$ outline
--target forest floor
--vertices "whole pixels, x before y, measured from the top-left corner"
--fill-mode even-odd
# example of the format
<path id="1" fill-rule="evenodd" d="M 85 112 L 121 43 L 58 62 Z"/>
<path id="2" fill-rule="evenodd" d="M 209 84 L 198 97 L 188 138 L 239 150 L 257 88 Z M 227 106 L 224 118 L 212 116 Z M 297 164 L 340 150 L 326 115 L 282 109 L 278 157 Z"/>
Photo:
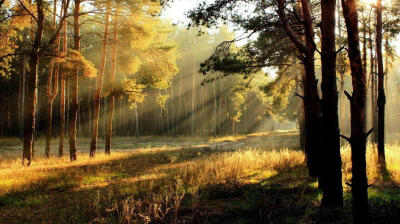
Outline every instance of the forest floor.
<path id="1" fill-rule="evenodd" d="M 43 141 L 37 141 L 35 148 L 37 157 L 30 167 L 22 167 L 20 159 L 20 144 L 18 139 L 0 139 L 0 223 L 351 223 L 351 191 L 344 183 L 345 197 L 345 206 L 341 211 L 323 210 L 319 209 L 321 194 L 316 180 L 307 176 L 304 153 L 298 149 L 298 133 L 289 131 L 253 134 L 244 136 L 230 136 L 216 139 L 183 137 L 175 138 L 147 137 L 137 138 L 115 138 L 111 157 L 99 152 L 95 159 L 88 159 L 88 139 L 79 139 L 79 153 L 77 162 L 69 162 L 68 157 L 45 159 L 40 157 L 43 153 Z M 369 193 L 371 216 L 375 223 L 397 223 L 400 218 L 400 144 L 387 145 L 387 175 L 381 176 L 376 168 L 376 151 L 370 146 L 367 154 L 368 162 Z M 342 149 L 343 167 L 343 183 L 351 180 L 350 148 L 345 145 Z M 53 145 L 51 150 L 58 151 L 57 145 Z"/>

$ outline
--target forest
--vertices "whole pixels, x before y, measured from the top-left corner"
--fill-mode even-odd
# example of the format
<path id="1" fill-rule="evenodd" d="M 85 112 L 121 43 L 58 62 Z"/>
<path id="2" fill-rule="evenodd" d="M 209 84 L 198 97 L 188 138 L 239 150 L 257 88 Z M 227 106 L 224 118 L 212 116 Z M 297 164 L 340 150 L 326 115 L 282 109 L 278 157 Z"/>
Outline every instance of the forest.
<path id="1" fill-rule="evenodd" d="M 375 223 L 400 223 L 400 0 L 0 0 L 0 223 L 87 223 L 94 224 L 117 223 L 346 223 L 364 224 Z"/>

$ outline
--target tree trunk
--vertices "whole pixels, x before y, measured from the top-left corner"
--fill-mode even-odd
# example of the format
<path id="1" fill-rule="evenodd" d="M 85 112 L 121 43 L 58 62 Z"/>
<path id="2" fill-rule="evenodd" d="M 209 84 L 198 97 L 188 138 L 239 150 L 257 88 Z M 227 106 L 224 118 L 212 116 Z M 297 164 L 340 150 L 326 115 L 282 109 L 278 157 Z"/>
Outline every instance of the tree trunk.
<path id="1" fill-rule="evenodd" d="M 216 138 L 217 124 L 217 102 L 216 89 L 216 85 L 217 79 L 216 81 L 216 76 L 214 73 L 213 90 L 214 106 L 214 111 L 213 115 L 214 113 L 213 124 L 214 122 L 213 127 L 213 137 Z"/>
<path id="2" fill-rule="evenodd" d="M 139 123 L 138 112 L 138 108 L 137 108 L 139 105 L 137 102 L 134 109 L 135 109 L 135 127 L 136 129 L 135 134 L 138 139 L 140 135 L 139 130 Z"/>
<path id="3" fill-rule="evenodd" d="M 97 145 L 98 129 L 99 122 L 100 108 L 100 103 L 101 93 L 103 81 L 103 77 L 105 69 L 106 57 L 107 42 L 108 36 L 109 16 L 110 12 L 110 3 L 108 0 L 105 18 L 105 29 L 103 39 L 102 53 L 101 60 L 100 69 L 97 78 L 96 88 L 94 96 L 94 114 L 92 128 L 92 134 L 90 150 L 90 157 L 94 157 L 96 152 Z"/>
<path id="4" fill-rule="evenodd" d="M 192 100 L 191 117 L 191 136 L 194 136 L 194 132 L 195 118 L 195 86 L 195 82 L 196 60 L 195 55 L 193 55 L 193 64 L 192 81 Z"/>
<path id="5" fill-rule="evenodd" d="M 65 88 L 66 82 L 65 71 L 62 71 L 60 75 L 60 98 L 59 117 L 60 115 L 59 122 L 60 122 L 59 127 L 59 157 L 62 157 L 64 153 L 64 147 L 65 127 Z M 63 41 L 62 54 L 63 56 L 67 55 L 67 22 L 65 19 L 63 22 Z M 63 1 L 63 7 L 66 7 L 65 2 L 64 0 Z"/>
<path id="6" fill-rule="evenodd" d="M 37 20 L 36 35 L 33 42 L 32 52 L 30 53 L 29 64 L 29 71 L 26 78 L 26 87 L 24 107 L 24 133 L 23 154 L 22 163 L 24 164 L 26 159 L 28 167 L 31 162 L 33 154 L 32 150 L 33 150 L 34 133 L 35 123 L 36 104 L 37 98 L 37 82 L 38 78 L 37 76 L 39 64 L 39 53 L 41 45 L 44 26 L 44 21 L 43 0 L 37 0 L 36 4 L 37 8 Z"/>
<path id="7" fill-rule="evenodd" d="M 370 70 L 369 68 L 371 84 L 370 88 L 371 94 L 371 120 L 372 126 L 374 129 L 372 135 L 372 141 L 375 145 L 377 142 L 377 131 L 378 131 L 377 127 L 376 100 L 376 78 L 374 73 L 375 61 L 373 53 L 373 45 L 372 36 L 371 23 L 370 25 L 371 18 L 369 18 L 369 26 L 368 30 L 369 36 L 369 41 L 370 61 Z"/>
<path id="8" fill-rule="evenodd" d="M 315 50 L 313 21 L 308 0 L 301 0 L 301 10 L 305 35 L 305 45 L 302 41 L 289 26 L 285 11 L 285 0 L 278 0 L 278 13 L 283 24 L 283 28 L 295 46 L 302 55 L 302 60 L 304 67 L 303 82 L 304 94 L 303 99 L 304 103 L 305 121 L 305 149 L 307 161 L 307 165 L 309 169 L 309 175 L 313 177 L 319 177 L 319 149 L 321 145 L 321 125 L 322 117 L 318 93 L 317 81 L 315 77 L 314 54 Z"/>
<path id="9" fill-rule="evenodd" d="M 353 222 L 363 224 L 370 223 L 369 217 L 368 200 L 368 194 L 367 190 L 368 186 L 366 171 L 366 140 L 367 136 L 365 132 L 366 92 L 366 76 L 363 70 L 360 50 L 357 8 L 357 0 L 342 0 L 343 14 L 345 19 L 348 36 L 348 55 L 350 62 L 352 80 L 353 92 L 352 96 L 348 95 L 351 107 L 351 136 L 349 139 L 351 147 L 352 169 L 352 183 L 353 209 Z"/>
<path id="10" fill-rule="evenodd" d="M 111 145 L 112 127 L 115 103 L 115 99 L 113 95 L 108 96 L 108 103 L 107 120 L 105 148 L 105 152 L 106 154 L 110 154 Z M 118 10 L 117 9 L 115 17 L 114 15 L 113 36 L 112 55 L 111 64 L 111 68 L 110 75 L 108 80 L 109 84 L 113 84 L 116 71 L 116 64 L 117 42 L 117 38 L 118 32 L 117 27 L 118 23 L 117 18 L 118 14 Z"/>
<path id="11" fill-rule="evenodd" d="M 70 160 L 73 161 L 77 159 L 76 139 L 77 129 L 78 104 L 78 80 L 79 68 L 74 68 L 73 74 L 69 80 L 70 95 L 69 118 L 69 146 Z M 78 53 L 80 50 L 80 26 L 79 22 L 80 14 L 80 8 L 81 0 L 75 0 L 74 19 L 74 48 Z"/>
<path id="12" fill-rule="evenodd" d="M 321 50 L 322 74 L 322 81 L 321 85 L 322 93 L 322 102 L 321 107 L 323 115 L 323 130 L 325 150 L 321 152 L 322 166 L 322 173 L 321 178 L 323 193 L 322 206 L 327 207 L 339 207 L 343 206 L 343 194 L 340 149 L 340 138 L 338 110 L 338 97 L 336 79 L 336 61 L 335 38 L 335 9 L 336 1 L 328 0 L 321 0 L 321 33 L 322 37 Z"/>
<path id="13" fill-rule="evenodd" d="M 20 120 L 20 136 L 22 140 L 23 138 L 23 123 L 24 107 L 25 101 L 26 83 L 26 56 L 24 53 L 22 56 L 22 77 L 21 102 Z"/>
<path id="14" fill-rule="evenodd" d="M 377 102 L 378 110 L 378 160 L 382 169 L 385 165 L 385 109 L 386 99 L 384 85 L 384 74 L 382 52 L 382 5 L 381 0 L 377 0 L 376 17 L 377 15 L 376 34 L 376 51 L 377 55 L 378 75 L 378 98 Z"/>
<path id="15" fill-rule="evenodd" d="M 47 78 L 47 102 L 46 125 L 46 135 L 45 154 L 46 158 L 50 158 L 50 151 L 52 128 L 52 113 L 53 103 L 58 91 L 58 83 L 59 65 L 54 58 L 51 61 L 49 74 Z M 53 32 L 56 32 L 56 18 L 57 2 L 58 1 L 54 0 L 53 15 L 53 21 L 52 28 Z M 56 40 L 54 48 L 57 53 L 59 49 L 59 33 L 57 30 L 56 36 Z M 61 11 L 62 13 L 62 8 Z"/>

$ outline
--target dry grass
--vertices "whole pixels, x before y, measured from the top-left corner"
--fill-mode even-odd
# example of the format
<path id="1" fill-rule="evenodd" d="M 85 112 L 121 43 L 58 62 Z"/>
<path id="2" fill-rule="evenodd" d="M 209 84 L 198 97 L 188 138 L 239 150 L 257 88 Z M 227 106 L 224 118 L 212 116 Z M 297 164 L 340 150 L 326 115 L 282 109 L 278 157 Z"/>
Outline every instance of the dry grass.
<path id="1" fill-rule="evenodd" d="M 367 148 L 366 159 L 367 157 L 367 175 L 369 183 L 375 185 L 379 185 L 400 184 L 400 143 L 390 144 L 385 146 L 386 168 L 389 173 L 389 177 L 390 181 L 384 181 L 382 176 L 378 168 L 377 150 L 376 145 L 369 144 Z M 343 181 L 351 181 L 351 148 L 347 145 L 342 148 L 341 153 L 342 159 Z"/>
<path id="2" fill-rule="evenodd" d="M 77 217 L 81 216 L 85 220 L 97 220 L 106 224 L 111 220 L 103 218 L 111 215 L 103 211 L 111 211 L 112 215 L 119 217 L 117 223 L 123 223 L 150 220 L 157 220 L 161 222 L 165 219 L 176 221 L 178 212 L 186 194 L 191 194 L 191 210 L 194 205 L 199 206 L 201 196 L 198 192 L 211 186 L 221 186 L 269 185 L 278 184 L 282 187 L 292 187 L 296 185 L 296 180 L 301 179 L 303 185 L 318 193 L 317 187 L 314 179 L 307 179 L 307 173 L 304 163 L 305 157 L 302 151 L 285 147 L 285 140 L 279 143 L 280 147 L 273 149 L 262 148 L 255 138 L 251 148 L 247 146 L 249 137 L 266 138 L 272 134 L 258 134 L 254 136 L 243 137 L 243 136 L 220 139 L 216 139 L 214 143 L 231 141 L 246 142 L 237 149 L 223 149 L 204 144 L 197 147 L 173 147 L 145 148 L 132 151 L 114 151 L 111 156 L 100 153 L 94 159 L 90 159 L 85 151 L 80 154 L 77 162 L 70 162 L 68 157 L 58 158 L 54 157 L 49 159 L 41 158 L 36 159 L 30 167 L 23 167 L 19 160 L 9 160 L 0 162 L 0 215 L 0 219 L 12 213 L 11 208 L 17 206 L 22 214 L 36 205 L 39 213 L 46 217 L 48 211 L 41 209 L 43 204 L 50 204 L 56 207 L 63 207 L 65 202 L 74 205 L 79 202 L 81 206 L 74 210 Z M 376 186 L 398 186 L 400 182 L 400 144 L 394 144 L 386 146 L 387 169 L 390 175 L 389 179 L 383 179 L 377 169 L 376 149 L 369 145 L 367 152 L 367 164 L 369 184 Z M 349 146 L 345 146 L 341 149 L 343 165 L 343 181 L 351 181 L 351 159 Z M 287 136 L 293 133 L 280 133 Z M 61 220 L 66 217 L 53 217 Z M 133 216 L 133 211 L 142 211 L 137 213 Z M 344 184 L 346 192 L 350 190 Z M 130 218 L 128 222 L 122 216 Z M 305 190 L 301 190 L 300 195 L 304 194 Z M 74 194 L 66 195 L 72 190 Z M 36 193 L 24 194 L 28 191 Z M 18 217 L 14 218 L 19 221 Z"/>
<path id="3" fill-rule="evenodd" d="M 192 185 L 207 184 L 211 182 L 224 181 L 238 182 L 239 181 L 253 181 L 257 178 L 255 174 L 260 175 L 265 178 L 282 170 L 304 163 L 304 155 L 301 151 L 288 149 L 272 150 L 261 150 L 248 148 L 232 152 L 219 153 L 217 149 L 207 156 L 188 163 L 180 163 L 178 175 L 184 177 L 185 181 Z M 171 151 L 178 151 L 184 149 L 180 147 L 165 147 L 159 148 L 140 149 L 133 151 L 125 151 L 113 152 L 111 156 L 99 152 L 94 159 L 88 157 L 86 153 L 80 153 L 78 156 L 79 160 L 75 162 L 70 162 L 67 155 L 61 158 L 53 157 L 49 159 L 38 157 L 29 167 L 23 166 L 19 160 L 2 161 L 0 164 L 0 192 L 4 193 L 13 190 L 23 190 L 24 187 L 44 179 L 55 176 L 61 171 L 68 174 L 68 170 L 74 167 L 91 166 L 103 166 L 112 161 L 116 161 L 129 158 L 136 155 L 162 153 L 167 153 Z M 391 180 L 395 183 L 400 184 L 400 144 L 386 145 L 387 169 L 391 175 Z M 367 171 L 370 184 L 382 184 L 382 178 L 378 170 L 376 149 L 370 144 L 367 151 Z M 351 181 L 351 163 L 350 146 L 344 146 L 341 151 L 343 164 L 342 168 L 343 172 L 343 181 Z M 176 164 L 177 157 L 173 155 L 169 156 L 170 163 L 150 169 L 148 172 L 153 173 L 165 169 L 177 168 Z M 86 176 L 85 169 L 79 171 L 73 175 Z M 252 174 L 252 180 L 245 179 Z M 198 152 L 199 157 L 203 152 Z M 153 164 L 147 164 L 150 168 Z"/>

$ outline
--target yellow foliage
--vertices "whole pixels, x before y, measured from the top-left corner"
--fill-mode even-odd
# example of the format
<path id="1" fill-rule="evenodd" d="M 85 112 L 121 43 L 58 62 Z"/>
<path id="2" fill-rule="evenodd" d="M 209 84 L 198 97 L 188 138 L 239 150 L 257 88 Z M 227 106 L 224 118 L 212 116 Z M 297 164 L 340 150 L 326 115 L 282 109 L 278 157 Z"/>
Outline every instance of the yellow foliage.
<path id="1" fill-rule="evenodd" d="M 142 60 L 137 56 L 134 56 L 126 66 L 126 67 L 125 71 L 129 71 L 129 74 L 132 74 L 138 72 L 142 64 Z"/>
<path id="2" fill-rule="evenodd" d="M 163 109 L 161 110 L 166 110 L 166 102 L 170 96 L 166 94 L 167 95 L 160 94 L 158 95 L 156 100 L 158 105 Z"/>
<path id="3" fill-rule="evenodd" d="M 81 53 L 75 50 L 69 49 L 67 55 L 64 59 L 64 63 L 62 63 L 63 68 L 71 71 L 75 69 L 79 69 L 82 71 L 82 75 L 85 77 L 92 78 L 97 76 L 97 70 L 94 66 L 92 62 L 88 61 Z"/>

